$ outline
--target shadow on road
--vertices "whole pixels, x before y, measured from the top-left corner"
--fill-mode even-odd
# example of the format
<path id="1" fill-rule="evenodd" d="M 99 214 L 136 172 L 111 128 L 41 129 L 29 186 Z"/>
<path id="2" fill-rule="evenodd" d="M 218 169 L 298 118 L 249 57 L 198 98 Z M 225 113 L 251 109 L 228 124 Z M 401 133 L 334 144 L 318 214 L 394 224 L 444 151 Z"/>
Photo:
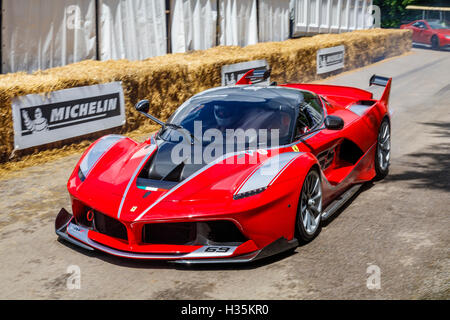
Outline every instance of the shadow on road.
<path id="1" fill-rule="evenodd" d="M 424 151 L 416 152 L 405 156 L 405 161 L 402 160 L 401 167 L 407 168 L 399 173 L 391 174 L 386 177 L 386 182 L 393 181 L 405 181 L 409 182 L 409 187 L 416 189 L 435 189 L 450 192 L 450 143 L 441 143 L 428 146 Z M 442 122 L 430 122 L 421 124 L 431 127 L 435 129 L 431 134 L 440 137 L 450 137 L 450 123 Z"/>
<path id="2" fill-rule="evenodd" d="M 362 193 L 368 190 L 374 186 L 374 182 L 367 182 L 362 185 L 362 186 L 353 196 L 336 211 L 333 215 L 323 222 L 323 227 L 326 227 L 332 223 L 341 213 L 345 211 L 347 207 L 349 207 L 358 196 Z"/>
<path id="3" fill-rule="evenodd" d="M 432 50 L 431 46 L 428 46 L 419 44 L 413 44 L 412 47 L 416 49 L 420 49 L 433 51 L 437 51 L 450 52 L 450 48 L 446 47 L 447 48 L 433 49 Z"/>

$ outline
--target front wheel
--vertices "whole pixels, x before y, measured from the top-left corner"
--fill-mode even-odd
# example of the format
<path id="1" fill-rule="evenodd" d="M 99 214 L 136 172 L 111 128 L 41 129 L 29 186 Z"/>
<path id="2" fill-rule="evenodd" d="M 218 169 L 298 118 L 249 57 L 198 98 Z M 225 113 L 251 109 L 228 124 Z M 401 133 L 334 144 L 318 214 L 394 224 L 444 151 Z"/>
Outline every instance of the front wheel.
<path id="1" fill-rule="evenodd" d="M 439 40 L 437 36 L 433 36 L 431 40 L 431 43 L 432 49 L 437 50 L 441 47 L 440 46 Z"/>
<path id="2" fill-rule="evenodd" d="M 316 169 L 311 169 L 304 180 L 302 188 L 297 211 L 296 228 L 296 232 L 298 239 L 302 242 L 308 242 L 315 238 L 320 233 L 321 227 L 322 201 L 322 188 L 320 174 Z"/>

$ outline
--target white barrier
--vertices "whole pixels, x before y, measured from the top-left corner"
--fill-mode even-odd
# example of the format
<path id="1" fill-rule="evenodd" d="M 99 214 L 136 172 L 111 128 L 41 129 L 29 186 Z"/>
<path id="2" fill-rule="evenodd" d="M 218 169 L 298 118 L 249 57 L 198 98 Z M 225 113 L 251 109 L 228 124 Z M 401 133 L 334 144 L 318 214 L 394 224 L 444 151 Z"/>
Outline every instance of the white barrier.
<path id="1" fill-rule="evenodd" d="M 259 22 L 259 42 L 274 41 L 281 41 L 289 39 L 290 36 L 289 32 L 290 16 L 290 0 L 259 0 L 258 20 Z"/>
<path id="2" fill-rule="evenodd" d="M 99 0 L 99 10 L 98 14 L 99 20 L 98 28 L 99 32 L 99 60 L 119 59 L 140 60 L 155 56 L 167 54 L 165 0 Z"/>
<path id="3" fill-rule="evenodd" d="M 257 9 L 256 0 L 219 0 L 219 19 L 220 31 L 218 45 L 225 45 L 246 46 L 252 44 L 256 44 L 258 41 L 257 16 Z"/>
<path id="4" fill-rule="evenodd" d="M 286 40 L 291 36 L 295 37 L 320 33 L 336 33 L 371 28 L 373 22 L 368 10 L 372 5 L 372 0 L 170 0 L 89 0 L 0 0 L 2 6 L 2 73 L 46 69 L 88 59 L 97 59 L 101 60 L 118 59 L 140 60 L 167 53 L 167 38 L 170 37 L 171 52 L 175 53 L 206 49 L 218 45 L 246 46 L 257 42 Z M 169 29 L 166 23 L 166 9 L 170 9 Z M 291 16 L 293 20 L 292 36 L 289 33 Z M 168 2 L 170 7 L 166 8 Z"/>
<path id="5" fill-rule="evenodd" d="M 170 18 L 171 48 L 173 53 L 177 53 L 186 52 L 192 50 L 203 50 L 216 46 L 217 4 L 217 0 L 171 0 L 171 14 Z"/>
<path id="6" fill-rule="evenodd" d="M 236 45 L 243 46 L 268 41 L 282 41 L 289 38 L 290 9 L 290 0 L 175 0 L 171 0 L 171 12 L 170 27 L 172 52 L 177 53 L 210 48 L 216 45 Z M 216 42 L 217 22 L 220 26 L 217 40 Z M 257 2 L 260 6 L 257 16 Z"/>
<path id="7" fill-rule="evenodd" d="M 95 2 L 82 0 L 63 0 L 59 1 L 47 0 L 3 0 L 2 5 L 2 73 L 6 73 L 26 70 L 31 71 L 59 66 L 83 60 L 96 58 L 96 49 Z"/>
<path id="8" fill-rule="evenodd" d="M 300 36 L 321 33 L 337 33 L 371 28 L 373 24 L 368 11 L 372 4 L 372 0 L 293 0 L 294 19 L 293 28 L 293 36 Z"/>

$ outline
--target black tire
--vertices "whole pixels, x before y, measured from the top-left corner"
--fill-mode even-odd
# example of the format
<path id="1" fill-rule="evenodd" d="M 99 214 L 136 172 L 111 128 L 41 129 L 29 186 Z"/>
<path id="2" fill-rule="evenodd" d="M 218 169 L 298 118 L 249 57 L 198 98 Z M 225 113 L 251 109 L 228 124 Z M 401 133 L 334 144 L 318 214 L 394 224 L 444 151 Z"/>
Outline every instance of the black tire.
<path id="1" fill-rule="evenodd" d="M 391 131 L 389 119 L 385 118 L 382 122 L 380 126 L 378 134 L 376 152 L 375 159 L 374 163 L 376 172 L 376 176 L 374 180 L 381 180 L 386 177 L 389 171 L 391 142 L 390 141 Z"/>
<path id="2" fill-rule="evenodd" d="M 439 50 L 440 48 L 439 38 L 437 36 L 433 36 L 431 39 L 431 45 L 433 50 Z"/>
<path id="3" fill-rule="evenodd" d="M 295 226 L 295 234 L 300 243 L 306 243 L 312 240 L 320 233 L 322 226 L 321 222 L 322 206 L 322 183 L 320 175 L 317 169 L 313 168 L 308 173 L 304 179 L 297 208 L 297 214 Z M 304 223 L 305 220 L 310 222 L 309 229 L 308 228 L 308 223 Z M 308 220 L 308 213 L 311 220 Z"/>

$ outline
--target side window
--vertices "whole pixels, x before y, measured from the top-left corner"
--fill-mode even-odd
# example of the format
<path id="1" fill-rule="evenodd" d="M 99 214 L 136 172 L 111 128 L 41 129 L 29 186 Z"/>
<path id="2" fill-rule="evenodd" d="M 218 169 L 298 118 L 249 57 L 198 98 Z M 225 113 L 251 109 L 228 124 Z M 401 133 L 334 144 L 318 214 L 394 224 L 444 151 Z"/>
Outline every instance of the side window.
<path id="1" fill-rule="evenodd" d="M 412 26 L 418 28 L 419 28 L 421 23 L 419 22 L 414 23 Z"/>
<path id="2" fill-rule="evenodd" d="M 322 105 L 320 101 L 319 97 L 312 93 L 308 92 L 303 92 L 304 100 L 299 106 L 299 116 L 297 120 L 296 129 L 296 136 L 303 134 L 314 128 L 322 123 L 323 117 L 323 112 Z"/>
<path id="3" fill-rule="evenodd" d="M 310 129 L 318 125 L 322 122 L 323 114 L 322 104 L 321 103 L 319 97 L 312 93 L 304 92 L 304 101 L 300 108 L 303 112 L 308 120 L 309 124 L 310 124 Z"/>

